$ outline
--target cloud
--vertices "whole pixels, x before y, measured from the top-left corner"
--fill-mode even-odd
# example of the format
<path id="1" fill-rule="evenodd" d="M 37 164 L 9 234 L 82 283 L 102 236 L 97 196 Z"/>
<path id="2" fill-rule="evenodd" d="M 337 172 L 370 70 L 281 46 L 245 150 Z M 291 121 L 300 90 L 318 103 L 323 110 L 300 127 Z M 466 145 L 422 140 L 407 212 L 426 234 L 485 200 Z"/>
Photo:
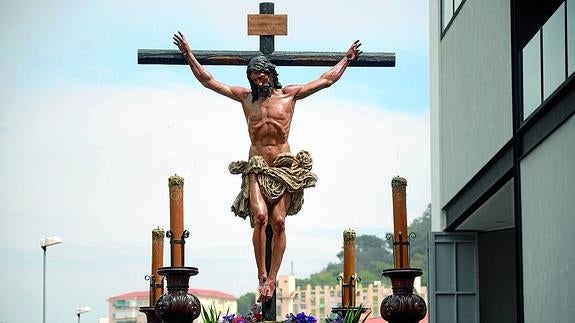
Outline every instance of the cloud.
<path id="1" fill-rule="evenodd" d="M 85 235 L 76 225 L 87 227 L 114 243 L 137 241 L 155 226 L 168 227 L 167 178 L 175 173 L 185 177 L 185 206 L 187 226 L 202 242 L 223 227 L 248 225 L 233 217 L 229 210 L 230 204 L 239 190 L 240 178 L 226 172 L 229 161 L 246 159 L 249 145 L 247 129 L 240 105 L 203 89 L 174 87 L 158 90 L 146 88 L 100 89 L 76 89 L 72 92 L 53 93 L 51 99 L 41 105 L 27 97 L 13 103 L 13 109 L 5 111 L 2 141 L 3 156 L 2 169 L 3 177 L 2 216 L 13 224 L 23 226 L 31 219 L 38 221 L 39 227 L 66 230 L 68 235 Z M 323 98 L 319 100 L 309 98 L 298 103 L 292 127 L 291 142 L 292 150 L 306 149 L 311 152 L 319 179 L 317 187 L 307 190 L 305 205 L 301 213 L 289 219 L 288 225 L 298 229 L 331 229 L 352 226 L 391 226 L 390 181 L 393 176 L 400 175 L 407 177 L 411 217 L 419 216 L 429 200 L 428 133 L 427 116 L 408 115 L 350 102 L 334 102 Z M 225 247 L 236 245 L 237 236 L 209 243 Z M 2 237 L 10 241 L 20 235 L 3 225 Z M 46 232 L 35 232 L 39 237 Z"/>
<path id="2" fill-rule="evenodd" d="M 246 159 L 249 145 L 247 130 L 241 108 L 237 103 L 202 89 L 173 87 L 160 90 L 146 88 L 124 89 L 76 89 L 73 94 L 53 93 L 51 102 L 45 102 L 41 108 L 14 110 L 6 113 L 5 118 L 13 122 L 4 126 L 3 149 L 8 157 L 2 162 L 5 175 L 16 183 L 18 191 L 5 186 L 4 202 L 8 209 L 33 215 L 37 205 L 27 205 L 23 210 L 17 206 L 32 198 L 45 209 L 69 211 L 54 216 L 59 218 L 110 219 L 114 221 L 92 220 L 105 231 L 111 233 L 119 226 L 138 232 L 145 226 L 166 225 L 167 177 L 177 172 L 186 179 L 186 215 L 193 230 L 195 222 L 209 216 L 209 225 L 224 226 L 232 220 L 229 205 L 238 192 L 240 178 L 227 173 L 227 166 L 231 160 Z M 311 152 L 319 179 L 317 187 L 306 191 L 306 202 L 302 213 L 293 217 L 295 225 L 329 228 L 356 225 L 380 226 L 385 223 L 384 216 L 390 214 L 390 179 L 398 174 L 409 178 L 408 197 L 414 200 L 411 216 L 419 216 L 429 199 L 428 138 L 427 116 L 409 115 L 351 102 L 334 102 L 322 97 L 319 101 L 311 98 L 298 102 L 291 132 L 291 150 L 305 149 Z M 39 103 L 24 101 L 13 105 L 26 106 Z M 132 240 L 131 236 L 122 234 L 121 241 Z M 33 186 L 32 192 L 25 193 L 27 184 Z"/>

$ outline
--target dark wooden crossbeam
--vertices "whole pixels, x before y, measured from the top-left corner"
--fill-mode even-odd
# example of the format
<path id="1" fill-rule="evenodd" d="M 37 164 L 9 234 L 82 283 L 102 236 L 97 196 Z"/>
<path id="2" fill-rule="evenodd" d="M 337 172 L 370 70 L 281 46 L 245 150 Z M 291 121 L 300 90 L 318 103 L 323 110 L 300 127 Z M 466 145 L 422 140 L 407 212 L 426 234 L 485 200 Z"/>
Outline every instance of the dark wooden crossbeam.
<path id="1" fill-rule="evenodd" d="M 274 15 L 274 4 L 269 2 L 260 3 L 260 14 L 248 15 L 248 35 L 260 35 L 260 51 L 208 50 L 193 50 L 193 54 L 201 65 L 227 65 L 246 66 L 251 58 L 260 55 L 264 55 L 277 66 L 333 66 L 339 62 L 346 53 L 342 52 L 284 51 L 275 51 L 274 35 L 287 35 L 287 15 Z M 138 64 L 179 65 L 189 65 L 183 55 L 177 50 L 145 49 L 138 49 Z M 353 67 L 395 67 L 395 54 L 386 52 L 365 52 L 355 61 L 349 65 Z"/>
<path id="2" fill-rule="evenodd" d="M 274 51 L 273 53 L 264 55 L 269 59 L 277 66 L 334 66 L 347 53 L 343 52 L 282 51 Z M 250 59 L 256 56 L 265 54 L 259 51 L 230 51 L 194 50 L 193 54 L 202 65 L 226 65 L 247 66 Z M 138 49 L 138 64 L 182 65 L 188 65 L 187 61 L 181 53 L 177 50 Z M 391 67 L 395 66 L 395 54 L 386 52 L 364 52 L 358 59 L 350 64 L 350 66 L 357 67 Z"/>

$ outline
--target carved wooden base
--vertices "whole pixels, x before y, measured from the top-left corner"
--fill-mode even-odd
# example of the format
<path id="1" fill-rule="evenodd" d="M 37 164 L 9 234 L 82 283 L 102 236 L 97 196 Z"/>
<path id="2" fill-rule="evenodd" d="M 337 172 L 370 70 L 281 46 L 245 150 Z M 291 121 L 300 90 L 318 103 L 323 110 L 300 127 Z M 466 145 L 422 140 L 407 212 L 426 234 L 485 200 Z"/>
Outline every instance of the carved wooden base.
<path id="1" fill-rule="evenodd" d="M 383 271 L 383 275 L 390 278 L 392 282 L 393 295 L 388 296 L 381 302 L 380 311 L 382 317 L 390 323 L 417 323 L 425 317 L 427 310 L 425 301 L 418 295 L 413 295 L 413 284 L 415 277 L 422 275 L 422 270 L 417 268 L 400 268 L 398 269 L 389 269 Z"/>
<path id="2" fill-rule="evenodd" d="M 162 323 L 159 317 L 158 318 L 155 312 L 155 307 L 147 306 L 149 307 L 141 307 L 140 306 L 139 311 L 145 314 L 147 319 L 147 323 Z"/>
<path id="3" fill-rule="evenodd" d="M 198 269 L 194 267 L 163 267 L 158 269 L 158 273 L 166 277 L 166 283 L 168 291 L 159 298 L 155 305 L 155 310 L 158 317 L 165 323 L 188 323 L 199 317 L 201 313 L 201 305 L 198 299 L 193 294 L 188 294 L 189 282 L 189 277 L 198 274 Z"/>

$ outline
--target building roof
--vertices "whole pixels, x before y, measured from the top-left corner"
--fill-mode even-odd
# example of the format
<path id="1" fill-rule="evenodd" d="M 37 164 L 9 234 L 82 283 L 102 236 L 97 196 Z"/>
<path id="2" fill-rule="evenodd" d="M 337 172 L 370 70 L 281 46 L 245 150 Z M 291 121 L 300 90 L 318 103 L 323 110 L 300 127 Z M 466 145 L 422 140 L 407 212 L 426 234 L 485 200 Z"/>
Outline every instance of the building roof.
<path id="1" fill-rule="evenodd" d="M 216 298 L 230 300 L 236 300 L 237 298 L 230 294 L 219 291 L 206 289 L 199 289 L 191 288 L 187 291 L 197 297 L 210 298 Z M 110 297 L 108 301 L 112 300 L 121 299 L 147 299 L 149 294 L 148 295 L 148 291 L 134 291 L 126 293 Z"/>

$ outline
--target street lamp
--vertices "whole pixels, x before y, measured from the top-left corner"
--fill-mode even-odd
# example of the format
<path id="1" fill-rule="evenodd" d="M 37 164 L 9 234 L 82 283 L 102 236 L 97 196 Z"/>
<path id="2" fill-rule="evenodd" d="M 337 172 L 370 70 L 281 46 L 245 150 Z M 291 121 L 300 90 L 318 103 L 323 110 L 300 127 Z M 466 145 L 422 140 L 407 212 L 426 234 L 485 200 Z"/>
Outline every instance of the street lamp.
<path id="1" fill-rule="evenodd" d="M 40 240 L 40 244 L 42 249 L 43 249 L 43 321 L 41 322 L 45 323 L 46 321 L 46 250 L 48 246 L 50 246 L 58 244 L 62 242 L 62 238 L 55 236 L 51 237 L 47 237 Z"/>
<path id="2" fill-rule="evenodd" d="M 76 310 L 76 314 L 78 318 L 78 323 L 80 323 L 80 318 L 81 314 L 83 314 L 91 311 L 91 308 L 87 306 L 81 306 L 83 307 L 78 307 Z"/>

